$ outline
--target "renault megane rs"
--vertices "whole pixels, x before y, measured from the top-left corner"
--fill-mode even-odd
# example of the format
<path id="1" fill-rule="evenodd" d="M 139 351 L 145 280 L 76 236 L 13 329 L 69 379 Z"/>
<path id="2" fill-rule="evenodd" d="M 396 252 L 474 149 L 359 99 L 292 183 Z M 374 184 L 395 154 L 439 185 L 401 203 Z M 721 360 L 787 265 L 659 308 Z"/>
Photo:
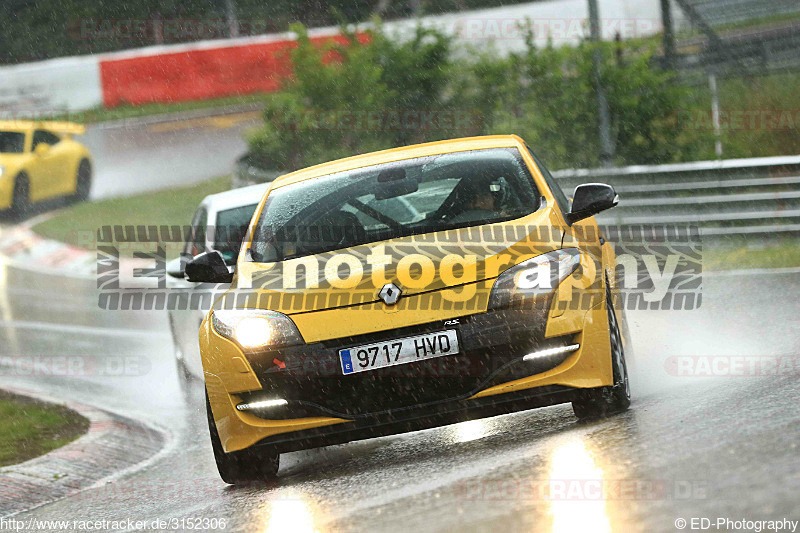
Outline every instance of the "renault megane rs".
<path id="1" fill-rule="evenodd" d="M 200 340 L 211 441 L 222 480 L 231 483 L 276 477 L 280 453 L 425 428 L 570 401 L 577 418 L 594 418 L 625 410 L 631 403 L 625 352 L 628 347 L 623 311 L 615 307 L 614 249 L 600 233 L 593 215 L 619 202 L 612 186 L 587 183 L 576 188 L 571 203 L 527 145 L 518 136 L 490 136 L 428 143 L 352 157 L 297 171 L 274 180 L 256 209 L 232 274 L 219 252 L 200 253 L 185 268 L 188 280 L 232 284 L 201 323 Z"/>

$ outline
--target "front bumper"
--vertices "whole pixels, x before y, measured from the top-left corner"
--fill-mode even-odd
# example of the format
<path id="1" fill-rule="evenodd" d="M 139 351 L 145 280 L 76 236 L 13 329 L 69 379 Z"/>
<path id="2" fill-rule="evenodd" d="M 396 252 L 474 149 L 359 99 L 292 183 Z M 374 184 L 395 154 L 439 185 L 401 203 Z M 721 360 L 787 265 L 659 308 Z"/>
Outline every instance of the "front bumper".
<path id="1" fill-rule="evenodd" d="M 348 422 L 303 430 L 276 434 L 262 439 L 253 446 L 271 446 L 281 453 L 345 443 L 353 441 L 433 428 L 455 423 L 563 403 L 571 402 L 577 393 L 577 389 L 554 385 L 511 393 L 471 399 L 447 401 L 434 405 L 416 407 L 399 411 L 365 415 Z"/>
<path id="2" fill-rule="evenodd" d="M 612 381 L 605 309 L 599 306 L 566 319 L 572 326 L 552 336 L 547 307 L 542 309 L 490 311 L 459 318 L 457 323 L 438 321 L 386 331 L 330 340 L 260 353 L 244 353 L 232 342 L 219 336 L 205 321 L 201 335 L 210 403 L 224 448 L 230 452 L 257 444 L 273 444 L 283 452 L 426 428 L 474 418 L 571 401 L 576 388 L 610 385 Z M 341 348 L 446 329 L 456 329 L 459 338 L 460 354 L 343 376 L 337 354 Z M 577 351 L 524 362 L 523 356 L 546 348 L 573 343 L 581 345 Z M 260 410 L 238 411 L 236 405 L 276 398 L 286 399 L 287 405 Z M 217 364 L 237 357 L 238 372 L 229 372 L 227 366 Z"/>

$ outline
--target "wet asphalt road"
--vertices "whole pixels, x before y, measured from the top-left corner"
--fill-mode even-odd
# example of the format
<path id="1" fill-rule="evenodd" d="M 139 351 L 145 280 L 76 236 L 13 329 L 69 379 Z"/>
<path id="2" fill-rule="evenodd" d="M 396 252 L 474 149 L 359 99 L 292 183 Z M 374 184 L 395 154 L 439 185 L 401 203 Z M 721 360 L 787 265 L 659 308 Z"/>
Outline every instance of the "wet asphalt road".
<path id="1" fill-rule="evenodd" d="M 163 313 L 101 311 L 96 305 L 95 281 L 66 280 L 21 272 L 7 266 L 0 268 L 0 356 L 72 355 L 92 360 L 97 370 L 86 376 L 0 376 L 0 384 L 39 390 L 144 420 L 171 433 L 174 442 L 160 460 L 140 471 L 16 517 L 47 520 L 224 519 L 227 531 L 309 531 L 313 530 L 482 531 L 675 531 L 678 518 L 799 519 L 800 473 L 800 390 L 797 368 L 766 377 L 676 377 L 670 373 L 670 356 L 760 356 L 797 354 L 800 335 L 800 274 L 786 274 L 757 277 L 714 277 L 704 280 L 703 306 L 698 310 L 629 312 L 636 357 L 634 404 L 629 412 L 599 422 L 578 424 L 568 405 L 513 414 L 414 433 L 283 455 L 278 486 L 227 487 L 217 477 L 207 435 L 200 385 L 195 384 L 184 396 L 178 387 Z M 127 375 L 115 375 L 117 366 L 104 363 L 134 360 Z"/>
<path id="2" fill-rule="evenodd" d="M 94 163 L 94 181 L 91 192 L 92 199 L 125 196 L 148 191 L 190 184 L 231 173 L 234 163 L 247 149 L 245 138 L 247 131 L 257 126 L 261 120 L 259 111 L 227 109 L 224 114 L 212 116 L 193 116 L 189 114 L 177 119 L 158 116 L 105 123 L 88 127 L 86 134 L 76 138 L 90 149 Z"/>

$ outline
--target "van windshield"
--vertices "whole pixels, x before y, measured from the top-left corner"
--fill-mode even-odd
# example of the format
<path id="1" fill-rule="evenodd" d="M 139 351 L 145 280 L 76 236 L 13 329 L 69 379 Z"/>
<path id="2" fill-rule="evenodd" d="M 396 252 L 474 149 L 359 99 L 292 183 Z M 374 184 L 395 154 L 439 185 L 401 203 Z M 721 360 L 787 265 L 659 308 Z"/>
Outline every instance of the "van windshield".
<path id="1" fill-rule="evenodd" d="M 216 223 L 214 237 L 214 249 L 221 253 L 226 262 L 234 262 L 253 215 L 257 207 L 257 204 L 252 204 L 224 210 L 218 212 Z"/>
<path id="2" fill-rule="evenodd" d="M 498 148 L 448 153 L 370 166 L 311 179 L 271 190 L 254 231 L 251 258 L 257 262 L 272 262 L 321 253 L 387 239 L 509 220 L 529 214 L 538 209 L 540 195 L 518 150 L 514 148 Z"/>

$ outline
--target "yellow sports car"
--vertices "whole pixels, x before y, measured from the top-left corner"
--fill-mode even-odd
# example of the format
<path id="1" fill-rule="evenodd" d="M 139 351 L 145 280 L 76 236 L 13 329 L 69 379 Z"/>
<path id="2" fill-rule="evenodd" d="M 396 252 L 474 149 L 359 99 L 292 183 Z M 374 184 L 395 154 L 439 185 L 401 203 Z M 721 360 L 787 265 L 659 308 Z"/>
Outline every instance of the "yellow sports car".
<path id="1" fill-rule="evenodd" d="M 9 209 L 16 214 L 23 214 L 34 203 L 58 197 L 70 197 L 82 201 L 88 197 L 92 178 L 92 166 L 88 148 L 71 138 L 75 134 L 83 134 L 85 130 L 82 125 L 66 122 L 0 121 L 0 209 Z"/>
<path id="2" fill-rule="evenodd" d="M 613 307 L 615 255 L 611 246 L 599 233 L 593 215 L 618 203 L 612 186 L 588 183 L 575 188 L 572 204 L 526 144 L 518 136 L 488 136 L 421 144 L 343 159 L 293 172 L 274 181 L 259 204 L 232 274 L 217 251 L 198 255 L 184 267 L 189 281 L 232 284 L 206 316 L 199 331 L 211 440 L 221 478 L 230 483 L 277 476 L 279 453 L 430 427 L 570 401 L 578 418 L 595 418 L 627 409 L 631 398 L 624 350 L 629 346 L 623 312 Z"/>

